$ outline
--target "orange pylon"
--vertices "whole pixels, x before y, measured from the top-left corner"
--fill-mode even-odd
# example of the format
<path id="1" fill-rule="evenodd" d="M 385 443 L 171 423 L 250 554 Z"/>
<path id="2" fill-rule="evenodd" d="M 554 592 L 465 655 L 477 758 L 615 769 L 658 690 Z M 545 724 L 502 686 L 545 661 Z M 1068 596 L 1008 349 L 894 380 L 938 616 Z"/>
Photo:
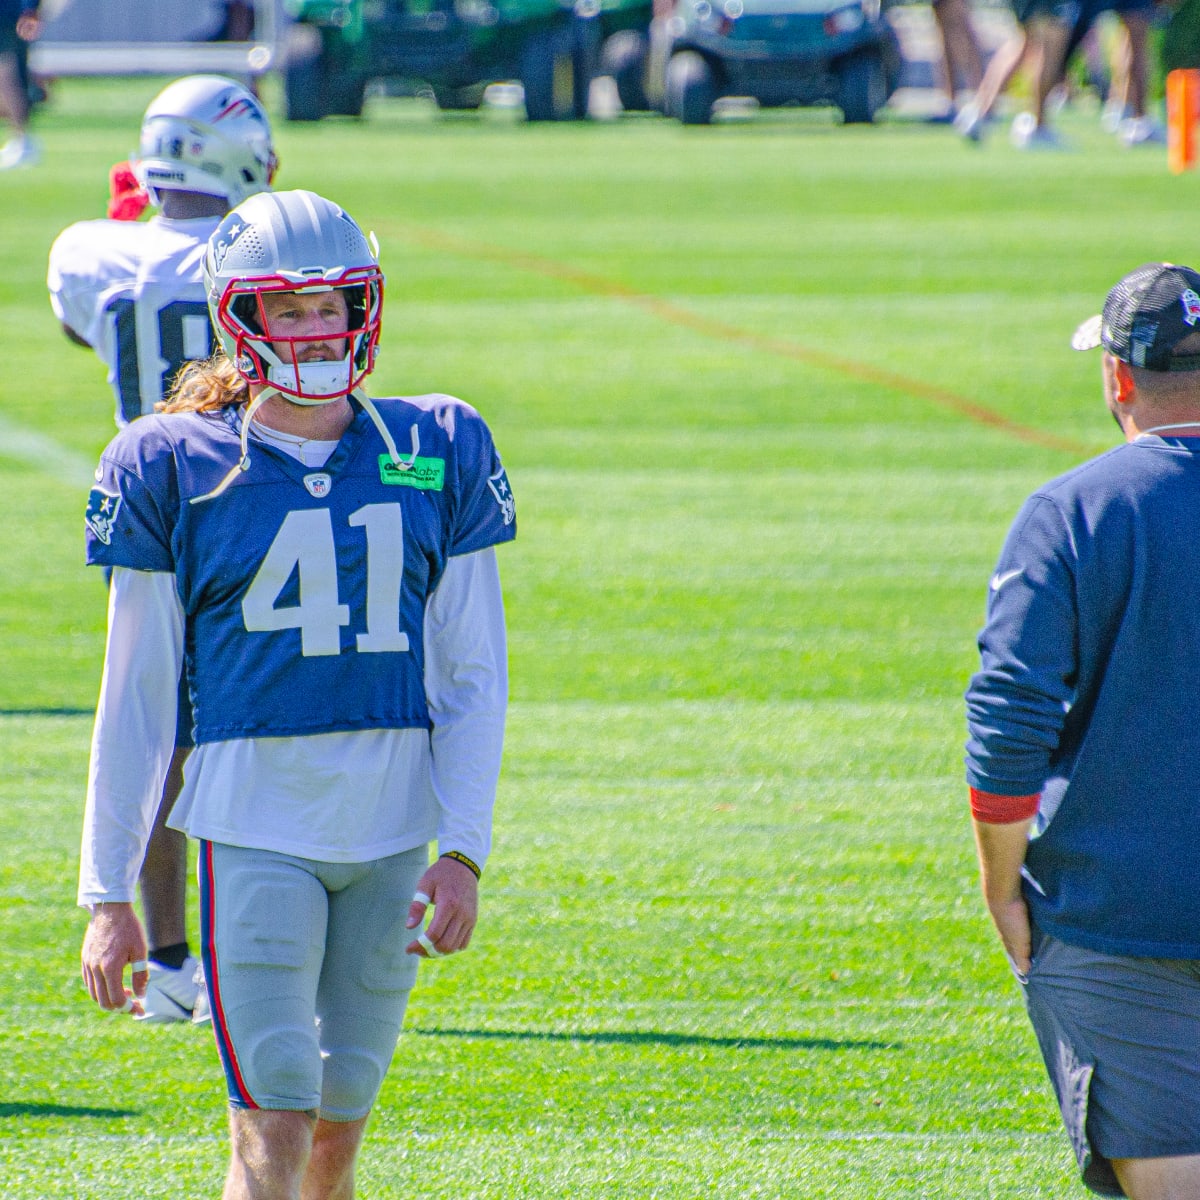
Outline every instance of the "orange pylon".
<path id="1" fill-rule="evenodd" d="M 1168 166 L 1174 174 L 1196 167 L 1197 153 L 1197 125 L 1200 120 L 1200 69 L 1175 69 L 1168 73 L 1166 81 L 1168 136 Z"/>

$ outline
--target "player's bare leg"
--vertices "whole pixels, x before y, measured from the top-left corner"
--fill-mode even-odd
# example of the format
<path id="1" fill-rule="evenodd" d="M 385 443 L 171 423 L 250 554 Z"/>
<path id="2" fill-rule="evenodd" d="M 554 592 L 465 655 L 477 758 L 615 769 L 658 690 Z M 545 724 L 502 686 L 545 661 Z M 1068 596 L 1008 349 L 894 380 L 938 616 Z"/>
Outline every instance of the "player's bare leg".
<path id="1" fill-rule="evenodd" d="M 1135 118 L 1145 118 L 1147 114 L 1147 101 L 1149 84 L 1147 43 L 1149 35 L 1149 21 L 1145 13 L 1137 12 L 1121 13 L 1124 61 L 1123 65 L 1124 89 L 1123 100 Z"/>
<path id="2" fill-rule="evenodd" d="M 1061 83 L 1067 47 L 1070 39 L 1071 29 L 1066 23 L 1055 19 L 1038 17 L 1031 24 L 1031 31 L 1038 55 L 1033 66 L 1034 115 L 1038 126 L 1046 125 L 1046 105 L 1051 92 Z"/>
<path id="3" fill-rule="evenodd" d="M 221 1200 L 300 1200 L 302 1182 L 312 1149 L 316 1123 L 315 1114 L 307 1112 L 266 1110 L 232 1109 L 230 1114 L 231 1160 Z"/>
<path id="4" fill-rule="evenodd" d="M 365 1119 L 344 1123 L 318 1120 L 315 1130 L 311 1154 L 301 1188 L 301 1200 L 352 1200 L 354 1193 L 354 1179 L 356 1160 L 366 1126 Z"/>
<path id="5" fill-rule="evenodd" d="M 956 129 L 971 141 L 978 142 L 982 138 L 984 127 L 1000 97 L 1025 61 L 1030 51 L 1030 43 L 1025 30 L 1021 28 L 996 51 L 986 66 L 974 98 L 964 106 L 955 122 Z"/>
<path id="6" fill-rule="evenodd" d="M 942 37 L 943 55 L 938 67 L 941 85 L 947 96 L 951 111 L 955 106 L 957 87 L 960 82 L 972 94 L 978 92 L 984 73 L 983 57 L 971 22 L 971 11 L 966 0 L 938 0 L 933 6 L 934 16 Z"/>
<path id="7" fill-rule="evenodd" d="M 11 124 L 15 135 L 23 136 L 26 131 L 30 114 L 30 110 L 28 97 L 21 83 L 16 54 L 0 53 L 0 106 L 3 110 L 3 114 Z"/>
<path id="8" fill-rule="evenodd" d="M 182 787 L 183 769 L 189 750 L 176 748 L 165 782 L 164 790 L 139 877 L 139 884 L 147 942 L 153 956 L 154 949 L 186 943 L 187 838 L 183 833 L 167 827 L 166 822 Z"/>

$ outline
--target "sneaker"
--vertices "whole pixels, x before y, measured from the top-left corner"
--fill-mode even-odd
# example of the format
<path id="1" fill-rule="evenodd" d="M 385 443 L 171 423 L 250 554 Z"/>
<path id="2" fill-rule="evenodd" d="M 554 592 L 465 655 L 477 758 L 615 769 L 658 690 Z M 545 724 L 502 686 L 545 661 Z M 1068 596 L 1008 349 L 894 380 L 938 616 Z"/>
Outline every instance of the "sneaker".
<path id="1" fill-rule="evenodd" d="M 1047 113 L 1055 115 L 1061 112 L 1070 100 L 1070 93 L 1066 85 L 1060 84 L 1052 89 L 1046 98 L 1045 107 Z"/>
<path id="2" fill-rule="evenodd" d="M 1103 108 L 1101 116 L 1101 126 L 1104 131 L 1113 134 L 1117 133 L 1122 123 L 1134 116 L 1132 108 L 1128 105 L 1115 101 L 1107 101 Z"/>
<path id="3" fill-rule="evenodd" d="M 1121 121 L 1117 129 L 1117 135 L 1122 144 L 1130 147 L 1140 145 L 1165 145 L 1167 140 L 1166 132 L 1162 125 L 1151 117 L 1130 117 Z"/>
<path id="4" fill-rule="evenodd" d="M 1012 143 L 1016 148 L 1024 150 L 1038 150 L 1063 151 L 1069 147 L 1054 130 L 1038 123 L 1032 113 L 1021 113 L 1014 119 L 1011 129 L 1010 136 Z"/>
<path id="5" fill-rule="evenodd" d="M 149 962 L 149 981 L 143 1005 L 144 1013 L 138 1020 L 150 1023 L 164 1023 L 192 1021 L 199 996 L 202 990 L 196 983 L 198 973 L 202 979 L 200 962 L 193 957 L 189 957 L 179 969 L 171 969 L 153 961 Z"/>
<path id="6" fill-rule="evenodd" d="M 983 139 L 985 121 L 977 105 L 972 102 L 964 105 L 955 116 L 953 124 L 956 131 L 967 140 L 978 145 Z"/>
<path id="7" fill-rule="evenodd" d="M 10 139 L 0 150 L 0 170 L 6 170 L 34 165 L 40 158 L 40 149 L 35 140 L 27 135 L 19 135 Z"/>

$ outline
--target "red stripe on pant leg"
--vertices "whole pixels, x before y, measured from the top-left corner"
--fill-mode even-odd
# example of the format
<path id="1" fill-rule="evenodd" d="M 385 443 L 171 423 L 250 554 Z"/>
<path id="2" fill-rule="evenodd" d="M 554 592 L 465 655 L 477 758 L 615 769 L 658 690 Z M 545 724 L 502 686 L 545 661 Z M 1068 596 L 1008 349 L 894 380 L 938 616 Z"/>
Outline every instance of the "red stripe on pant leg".
<path id="1" fill-rule="evenodd" d="M 225 1017 L 220 988 L 220 974 L 215 939 L 215 880 L 211 842 L 200 841 L 199 876 L 201 930 L 201 951 L 209 997 L 214 1031 L 219 1055 L 226 1075 L 231 1101 L 241 1107 L 255 1109 L 259 1107 L 250 1095 L 241 1071 Z"/>

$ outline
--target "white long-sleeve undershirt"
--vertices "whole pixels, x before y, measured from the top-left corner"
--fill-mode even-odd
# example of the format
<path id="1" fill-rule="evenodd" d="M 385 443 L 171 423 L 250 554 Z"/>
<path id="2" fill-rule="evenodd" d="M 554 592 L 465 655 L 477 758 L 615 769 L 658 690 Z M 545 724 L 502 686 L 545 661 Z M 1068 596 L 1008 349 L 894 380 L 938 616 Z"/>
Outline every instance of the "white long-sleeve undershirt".
<path id="1" fill-rule="evenodd" d="M 482 867 L 490 851 L 492 811 L 499 772 L 507 696 L 506 644 L 502 597 L 494 547 L 449 559 L 424 616 L 425 679 L 432 729 L 368 730 L 293 737 L 238 739 L 199 745 L 187 761 L 184 786 L 169 823 L 193 837 L 331 861 L 362 861 L 394 854 L 437 838 L 439 851 L 458 850 Z M 79 904 L 132 899 L 174 744 L 177 681 L 182 664 L 184 618 L 172 574 L 117 568 L 113 571 L 105 663 L 91 753 L 80 872 Z"/>

